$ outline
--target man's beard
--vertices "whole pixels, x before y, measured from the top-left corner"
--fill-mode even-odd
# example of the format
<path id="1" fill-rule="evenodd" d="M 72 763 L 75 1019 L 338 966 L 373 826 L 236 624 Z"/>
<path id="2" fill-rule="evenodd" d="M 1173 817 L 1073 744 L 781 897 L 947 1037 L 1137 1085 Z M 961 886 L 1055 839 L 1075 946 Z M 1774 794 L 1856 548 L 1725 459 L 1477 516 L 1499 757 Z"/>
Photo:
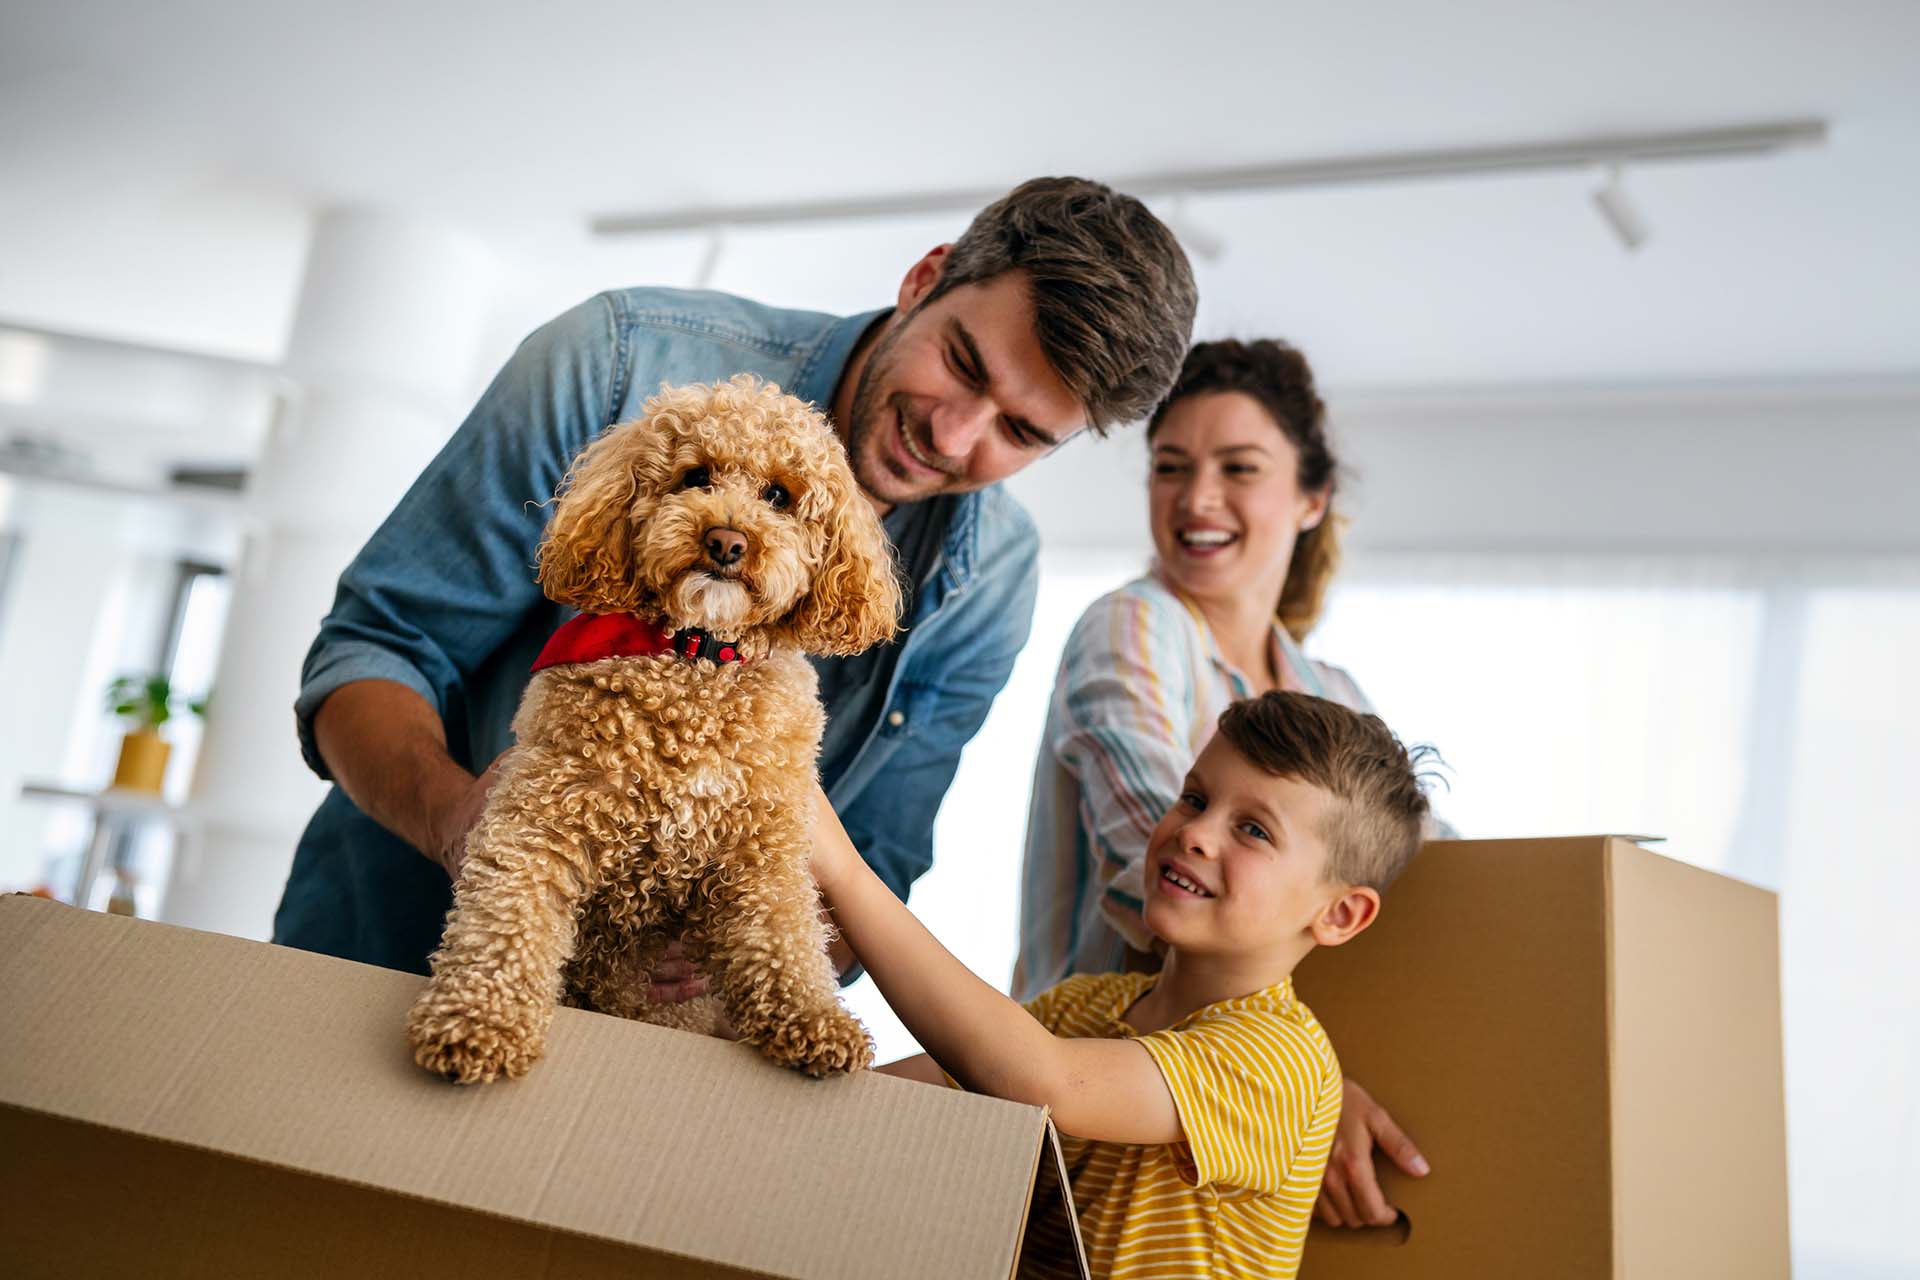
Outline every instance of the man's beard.
<path id="1" fill-rule="evenodd" d="M 883 396 L 881 387 L 892 370 L 894 350 L 905 327 L 917 311 L 887 329 L 877 341 L 857 380 L 845 442 L 849 460 L 859 486 L 880 501 L 892 504 L 922 500 L 944 490 L 951 481 L 936 479 L 931 489 L 926 478 L 900 476 L 879 456 L 869 456 L 869 450 L 897 418 L 901 432 L 912 435 L 914 445 L 930 458 L 935 456 L 927 424 L 913 418 L 904 395 Z"/>

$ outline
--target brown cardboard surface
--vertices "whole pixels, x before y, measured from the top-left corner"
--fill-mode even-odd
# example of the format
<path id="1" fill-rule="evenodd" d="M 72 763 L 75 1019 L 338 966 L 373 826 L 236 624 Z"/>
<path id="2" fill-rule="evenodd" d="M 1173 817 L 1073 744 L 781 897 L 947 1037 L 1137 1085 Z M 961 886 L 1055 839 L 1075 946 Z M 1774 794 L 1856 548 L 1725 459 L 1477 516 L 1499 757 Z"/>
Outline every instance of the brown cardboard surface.
<path id="1" fill-rule="evenodd" d="M 1312 1228 L 1301 1274 L 1308 1280 L 1515 1275 L 1601 1280 L 1617 1277 L 1785 1275 L 1784 1105 L 1781 1091 L 1777 958 L 1769 894 L 1606 837 L 1431 843 L 1387 894 L 1379 923 L 1346 947 L 1313 953 L 1296 973 L 1296 990 L 1326 1026 L 1347 1075 L 1365 1085 L 1419 1143 L 1436 1172 L 1413 1180 L 1383 1165 L 1382 1185 L 1407 1216 L 1405 1234 Z M 1688 1214 L 1710 1187 L 1729 1189 L 1701 1231 L 1688 1228 Z M 1678 1067 L 1705 1036 L 1718 1043 L 1697 1066 Z M 1746 1062 L 1747 1083 L 1728 1080 L 1734 1061 Z"/>
<path id="2" fill-rule="evenodd" d="M 1784 1105 L 1776 899 L 1770 892 L 1615 842 L 1608 849 L 1612 932 L 1615 1195 L 1622 1275 L 1726 1276 L 1762 1280 L 1789 1275 Z"/>
<path id="3" fill-rule="evenodd" d="M 461 1089 L 431 1077 L 411 1063 L 402 1028 L 420 979 L 335 959 L 14 897 L 0 900 L 0 1111 L 6 1134 L 29 1139 L 35 1161 L 10 1162 L 4 1249 L 26 1248 L 40 1230 L 68 1237 L 113 1217 L 74 1201 L 75 1187 L 116 1185 L 115 1200 L 169 1205 L 141 1230 L 177 1252 L 199 1240 L 226 1251 L 235 1233 L 275 1252 L 274 1274 L 367 1274 L 352 1248 L 381 1248 L 383 1261 L 451 1239 L 477 1259 L 468 1275 L 604 1274 L 595 1261 L 652 1254 L 648 1274 L 873 1277 L 1010 1276 L 1042 1162 L 1055 1160 L 1042 1110 L 868 1074 L 821 1082 L 769 1066 L 748 1048 L 573 1010 L 558 1012 L 545 1059 L 525 1080 Z"/>
<path id="4" fill-rule="evenodd" d="M 3 1274 L 13 1278 L 138 1277 L 162 1280 L 257 1276 L 286 1280 L 322 1280 L 345 1276 L 507 1276 L 583 1280 L 644 1275 L 679 1280 L 749 1280 L 761 1274 L 682 1258 L 640 1255 L 625 1246 L 562 1233 L 279 1168 L 9 1107 L 0 1108 L 0 1203 L 10 1205 Z"/>

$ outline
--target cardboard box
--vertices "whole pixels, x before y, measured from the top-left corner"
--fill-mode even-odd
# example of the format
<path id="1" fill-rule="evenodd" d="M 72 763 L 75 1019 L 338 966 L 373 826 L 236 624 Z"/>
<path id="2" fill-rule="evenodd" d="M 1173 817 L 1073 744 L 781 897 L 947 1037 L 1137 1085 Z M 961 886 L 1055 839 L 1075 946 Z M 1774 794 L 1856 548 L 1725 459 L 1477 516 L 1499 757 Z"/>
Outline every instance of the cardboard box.
<path id="1" fill-rule="evenodd" d="M 1776 901 L 1772 893 L 1645 851 L 1621 837 L 1431 843 L 1386 895 L 1380 921 L 1350 945 L 1313 954 L 1297 973 L 1297 989 L 1327 1028 L 1347 1074 L 1367 1087 L 1421 1145 L 1435 1172 L 1417 1181 L 1387 1170 L 1382 1184 L 1405 1215 L 1405 1231 L 1312 1230 L 1303 1263 L 1304 1280 L 1517 1276 L 1640 1280 L 1787 1277 L 1789 1258 Z"/>
<path id="2" fill-rule="evenodd" d="M 0 1251 L 8 1276 L 538 1277 L 1006 1277 L 1013 1274 L 1030 1212 L 1066 1203 L 1058 1144 L 1044 1110 L 868 1074 L 820 1082 L 767 1064 L 751 1048 L 569 1009 L 558 1012 L 546 1057 L 526 1079 L 464 1089 L 431 1077 L 412 1062 L 402 1028 L 420 978 L 282 948 L 8 896 L 0 899 Z"/>

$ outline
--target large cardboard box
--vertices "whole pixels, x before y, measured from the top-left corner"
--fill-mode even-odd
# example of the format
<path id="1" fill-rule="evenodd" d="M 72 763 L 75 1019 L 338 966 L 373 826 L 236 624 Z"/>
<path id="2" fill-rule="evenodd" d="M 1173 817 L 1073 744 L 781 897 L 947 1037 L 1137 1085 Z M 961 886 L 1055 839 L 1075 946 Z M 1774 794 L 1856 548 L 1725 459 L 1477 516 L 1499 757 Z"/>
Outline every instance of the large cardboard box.
<path id="1" fill-rule="evenodd" d="M 0 903 L 0 1268 L 11 1276 L 508 1277 L 969 1277 L 998 1280 L 1013 1274 L 1029 1213 L 1066 1204 L 1058 1145 L 1044 1110 L 868 1074 L 818 1082 L 767 1064 L 749 1048 L 574 1010 L 558 1012 L 546 1058 L 526 1079 L 464 1089 L 433 1078 L 412 1063 L 402 1028 L 419 978 L 261 944 L 7 896 Z"/>
<path id="2" fill-rule="evenodd" d="M 1366 1086 L 1422 1146 L 1434 1171 L 1421 1181 L 1386 1172 L 1387 1194 L 1405 1213 L 1404 1229 L 1358 1232 L 1313 1228 L 1301 1272 L 1305 1280 L 1480 1279 L 1497 1276 L 1650 1280 L 1764 1280 L 1789 1274 L 1776 902 L 1771 893 L 1655 854 L 1619 837 L 1431 843 L 1387 894 L 1378 924 L 1350 945 L 1313 954 L 1297 973 L 1297 989 L 1326 1027 L 1348 1075 Z"/>

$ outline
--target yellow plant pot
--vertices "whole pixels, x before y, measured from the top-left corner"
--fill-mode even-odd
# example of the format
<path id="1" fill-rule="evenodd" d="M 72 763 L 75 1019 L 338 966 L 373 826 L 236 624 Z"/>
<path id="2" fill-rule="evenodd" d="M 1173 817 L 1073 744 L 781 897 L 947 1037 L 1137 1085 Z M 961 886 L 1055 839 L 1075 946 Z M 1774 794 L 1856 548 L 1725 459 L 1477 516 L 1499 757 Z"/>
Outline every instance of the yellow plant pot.
<path id="1" fill-rule="evenodd" d="M 115 787 L 158 794 L 161 790 L 172 745 L 151 730 L 142 730 L 124 735 L 113 782 Z"/>

